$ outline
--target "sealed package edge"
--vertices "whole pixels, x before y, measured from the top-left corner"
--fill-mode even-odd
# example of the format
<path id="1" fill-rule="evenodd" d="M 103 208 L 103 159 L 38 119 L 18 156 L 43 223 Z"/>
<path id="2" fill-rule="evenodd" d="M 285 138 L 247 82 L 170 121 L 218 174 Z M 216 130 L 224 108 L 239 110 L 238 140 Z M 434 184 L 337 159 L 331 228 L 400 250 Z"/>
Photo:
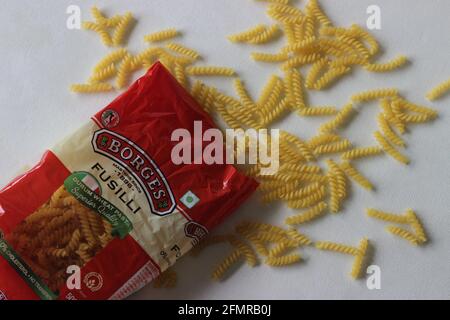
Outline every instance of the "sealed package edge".
<path id="1" fill-rule="evenodd" d="M 126 91 L 72 135 L 47 152 L 38 165 L 12 182 L 0 191 L 0 299 L 42 299 L 46 300 L 123 299 L 140 289 L 157 277 L 185 254 L 247 199 L 257 188 L 256 182 L 240 173 L 231 165 L 184 164 L 176 166 L 171 159 L 172 148 L 177 144 L 170 139 L 174 130 L 185 129 L 194 135 L 194 122 L 202 121 L 204 131 L 215 127 L 213 121 L 162 65 L 158 62 Z M 76 279 L 69 285 L 71 275 L 79 275 L 78 288 Z"/>

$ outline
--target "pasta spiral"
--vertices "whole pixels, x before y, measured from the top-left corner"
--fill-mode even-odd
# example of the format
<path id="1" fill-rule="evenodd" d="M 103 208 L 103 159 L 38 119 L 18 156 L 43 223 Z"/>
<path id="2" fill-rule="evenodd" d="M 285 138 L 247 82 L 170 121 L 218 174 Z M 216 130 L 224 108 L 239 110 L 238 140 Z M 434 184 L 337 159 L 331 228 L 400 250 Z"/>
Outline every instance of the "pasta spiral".
<path id="1" fill-rule="evenodd" d="M 383 154 L 383 151 L 380 147 L 376 146 L 370 146 L 372 147 L 355 148 L 351 150 L 346 152 L 342 155 L 342 159 L 347 160 L 353 160 Z"/>
<path id="2" fill-rule="evenodd" d="M 386 230 L 392 234 L 396 236 L 400 237 L 408 241 L 415 246 L 418 246 L 419 242 L 419 239 L 412 233 L 402 228 L 391 225 L 386 227 Z"/>
<path id="3" fill-rule="evenodd" d="M 298 70 L 292 69 L 286 72 L 286 81 L 287 95 L 290 103 L 291 103 L 296 107 L 293 109 L 301 110 L 306 107 L 303 89 L 303 81 L 301 73 Z"/>
<path id="4" fill-rule="evenodd" d="M 252 54 L 251 52 L 251 58 L 256 61 L 272 63 L 281 62 L 283 62 L 289 59 L 289 55 L 285 53 L 270 54 L 257 52 L 253 52 Z"/>
<path id="5" fill-rule="evenodd" d="M 224 76 L 231 77 L 235 75 L 236 73 L 234 69 L 225 67 L 221 67 L 207 66 L 203 67 L 197 66 L 191 66 L 186 69 L 187 74 L 194 76 Z"/>
<path id="6" fill-rule="evenodd" d="M 318 218 L 326 213 L 326 208 L 327 210 L 328 206 L 326 202 L 321 202 L 316 205 L 312 207 L 308 210 L 300 214 L 291 216 L 287 218 L 286 217 L 285 223 L 289 225 L 294 225 L 303 224 L 309 222 Z"/>
<path id="7" fill-rule="evenodd" d="M 169 28 L 169 29 L 162 30 L 151 34 L 149 34 L 144 37 L 144 41 L 149 42 L 160 42 L 178 37 L 181 33 L 179 31 L 173 28 Z"/>
<path id="8" fill-rule="evenodd" d="M 321 106 L 317 107 L 310 107 L 304 108 L 298 111 L 298 113 L 302 116 L 308 117 L 315 116 L 324 116 L 335 115 L 339 112 L 338 111 L 335 107 L 327 106 Z"/>
<path id="9" fill-rule="evenodd" d="M 104 81 L 109 79 L 115 76 L 117 72 L 117 70 L 114 64 L 109 65 L 109 66 L 102 70 L 100 70 L 95 73 L 90 77 L 89 82 L 92 83 L 96 83 Z"/>
<path id="10" fill-rule="evenodd" d="M 280 267 L 290 265 L 297 263 L 301 261 L 301 256 L 297 254 L 292 254 L 294 255 L 290 255 L 279 257 L 268 257 L 265 261 L 267 265 L 274 267 Z"/>
<path id="11" fill-rule="evenodd" d="M 325 15 L 320 6 L 317 0 L 310 0 L 310 1 L 307 6 L 306 10 L 309 12 L 319 21 L 321 25 L 325 27 L 330 26 L 332 26 L 332 23 L 329 18 Z"/>
<path id="12" fill-rule="evenodd" d="M 393 147 L 380 132 L 376 131 L 374 134 L 375 139 L 377 140 L 383 150 L 395 159 L 403 164 L 408 165 L 410 161 L 407 157 L 402 154 Z"/>
<path id="13" fill-rule="evenodd" d="M 353 114 L 354 110 L 353 106 L 352 104 L 348 104 L 337 114 L 335 118 L 324 124 L 320 126 L 319 131 L 322 133 L 328 133 L 337 129 L 345 124 Z"/>
<path id="14" fill-rule="evenodd" d="M 367 209 L 367 215 L 370 217 L 380 220 L 388 222 L 396 223 L 401 224 L 405 224 L 409 222 L 408 217 L 403 215 L 399 215 L 375 209 L 369 208 L 371 209 Z"/>
<path id="15" fill-rule="evenodd" d="M 113 88 L 110 84 L 106 83 L 93 83 L 91 84 L 75 84 L 71 86 L 71 91 L 77 93 L 91 93 L 108 92 L 113 90 Z"/>
<path id="16" fill-rule="evenodd" d="M 231 254 L 224 259 L 216 268 L 213 272 L 212 276 L 213 280 L 217 281 L 221 281 L 224 277 L 227 271 L 229 271 L 233 265 L 237 263 L 241 258 L 242 254 L 240 250 L 234 250 Z"/>
<path id="17" fill-rule="evenodd" d="M 228 36 L 228 40 L 232 42 L 245 42 L 256 36 L 257 36 L 266 30 L 266 26 L 262 24 L 258 25 L 240 33 L 235 34 Z"/>
<path id="18" fill-rule="evenodd" d="M 292 228 L 288 230 L 287 233 L 293 240 L 297 242 L 298 245 L 308 246 L 312 244 L 312 242 L 306 235 L 302 234 L 295 229 Z"/>
<path id="19" fill-rule="evenodd" d="M 250 44 L 263 44 L 268 43 L 276 39 L 280 36 L 281 32 L 280 28 L 276 25 L 272 25 L 272 26 L 265 28 L 265 30 L 261 33 L 254 36 L 244 41 Z"/>
<path id="20" fill-rule="evenodd" d="M 300 67 L 307 64 L 318 61 L 322 56 L 318 53 L 313 53 L 311 54 L 303 55 L 294 57 L 290 59 L 283 63 L 281 68 L 286 71 L 290 69 Z"/>
<path id="21" fill-rule="evenodd" d="M 315 242 L 315 247 L 320 250 L 332 251 L 345 254 L 356 256 L 361 253 L 359 249 L 354 247 L 341 244 L 332 242 Z"/>
<path id="22" fill-rule="evenodd" d="M 112 41 L 115 46 L 120 46 L 124 44 L 126 37 L 134 23 L 134 19 L 133 15 L 129 12 L 125 14 L 125 15 L 118 24 L 112 37 Z"/>
<path id="23" fill-rule="evenodd" d="M 407 219 L 411 226 L 414 231 L 417 238 L 420 243 L 423 243 L 427 241 L 427 236 L 421 222 L 415 213 L 412 209 L 408 209 L 406 213 L 406 215 Z"/>
<path id="24" fill-rule="evenodd" d="M 94 74 L 99 72 L 110 66 L 112 64 L 114 64 L 121 60 L 126 56 L 129 54 L 127 50 L 123 48 L 120 48 L 107 55 L 94 67 L 93 72 Z"/>
<path id="25" fill-rule="evenodd" d="M 393 89 L 382 89 L 366 91 L 352 96 L 351 98 L 353 102 L 367 102 L 373 100 L 379 99 L 381 98 L 394 97 L 398 95 L 398 91 L 399 90 L 391 88 Z"/>
<path id="26" fill-rule="evenodd" d="M 351 178 L 361 186 L 366 189 L 368 190 L 372 190 L 375 188 L 374 187 L 370 181 L 361 173 L 353 166 L 347 161 L 348 162 L 344 162 L 340 165 L 343 171 Z"/>
<path id="27" fill-rule="evenodd" d="M 321 90 L 326 88 L 341 77 L 351 71 L 351 68 L 350 68 L 346 66 L 337 66 L 339 67 L 334 67 L 330 68 L 327 72 L 322 75 L 322 77 L 317 80 L 316 81 L 313 86 L 312 89 L 319 90 Z"/>
<path id="28" fill-rule="evenodd" d="M 386 137 L 389 141 L 396 145 L 400 147 L 406 147 L 406 144 L 402 138 L 397 135 L 392 129 L 389 124 L 384 114 L 379 114 L 378 117 L 378 124 L 381 131 Z"/>
<path id="29" fill-rule="evenodd" d="M 321 188 L 313 193 L 305 197 L 299 199 L 293 200 L 289 200 L 288 203 L 288 207 L 290 208 L 297 209 L 306 208 L 316 204 L 324 199 L 325 195 L 325 188 L 321 187 Z"/>
<path id="30" fill-rule="evenodd" d="M 165 47 L 171 50 L 182 55 L 192 58 L 192 59 L 196 60 L 200 58 L 200 54 L 196 51 L 192 49 L 186 47 L 182 45 L 175 43 L 168 43 Z"/>
<path id="31" fill-rule="evenodd" d="M 431 90 L 426 94 L 426 98 L 431 101 L 437 100 L 446 94 L 450 91 L 450 79 L 443 82 Z"/>
<path id="32" fill-rule="evenodd" d="M 400 56 L 386 63 L 378 64 L 366 64 L 364 67 L 365 70 L 372 72 L 388 72 L 399 68 L 404 66 L 408 61 L 407 57 L 403 56 Z"/>
<path id="33" fill-rule="evenodd" d="M 317 155 L 331 154 L 336 153 L 340 153 L 347 150 L 352 146 L 350 141 L 346 139 L 343 140 L 338 142 L 333 142 L 335 143 L 321 145 L 314 149 L 314 153 Z"/>
<path id="34" fill-rule="evenodd" d="M 327 66 L 328 62 L 328 58 L 321 58 L 321 59 L 313 63 L 306 77 L 305 84 L 308 89 L 313 89 L 314 85 L 316 82 L 323 69 Z"/>
<path id="35" fill-rule="evenodd" d="M 112 40 L 110 35 L 106 29 L 102 26 L 99 24 L 92 22 L 83 22 L 82 25 L 83 29 L 93 31 L 99 35 L 103 43 L 107 46 L 112 46 L 113 44 L 113 40 Z"/>
<path id="36" fill-rule="evenodd" d="M 366 258 L 369 245 L 369 241 L 366 237 L 360 241 L 359 248 L 359 252 L 356 256 L 354 260 L 354 262 L 352 266 L 351 275 L 353 279 L 358 279 L 361 275 L 363 269 L 363 265 L 365 261 Z"/>

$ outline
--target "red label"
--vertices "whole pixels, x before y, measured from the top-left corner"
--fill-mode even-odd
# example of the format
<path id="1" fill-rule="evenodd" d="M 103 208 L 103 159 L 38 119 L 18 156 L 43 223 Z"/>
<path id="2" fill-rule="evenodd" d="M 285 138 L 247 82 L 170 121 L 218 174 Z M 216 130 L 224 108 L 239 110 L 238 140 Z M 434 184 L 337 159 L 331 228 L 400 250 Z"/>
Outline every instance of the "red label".
<path id="1" fill-rule="evenodd" d="M 173 194 L 166 179 L 154 161 L 138 146 L 124 137 L 116 133 L 103 129 L 98 131 L 94 134 L 92 143 L 95 152 L 107 157 L 122 166 L 132 174 L 140 185 L 144 192 L 150 205 L 152 213 L 159 216 L 164 216 L 172 213 L 176 206 Z"/>

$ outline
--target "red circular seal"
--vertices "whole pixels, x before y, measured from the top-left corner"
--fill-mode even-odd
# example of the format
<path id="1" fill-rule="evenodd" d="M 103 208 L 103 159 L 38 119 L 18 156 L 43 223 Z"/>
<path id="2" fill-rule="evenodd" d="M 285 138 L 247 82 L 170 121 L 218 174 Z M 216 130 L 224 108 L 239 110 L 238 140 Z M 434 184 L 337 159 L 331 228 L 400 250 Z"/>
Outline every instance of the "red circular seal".
<path id="1" fill-rule="evenodd" d="M 107 110 L 103 112 L 101 118 L 102 123 L 105 128 L 113 128 L 117 126 L 119 124 L 120 120 L 119 114 L 116 111 L 112 110 Z"/>

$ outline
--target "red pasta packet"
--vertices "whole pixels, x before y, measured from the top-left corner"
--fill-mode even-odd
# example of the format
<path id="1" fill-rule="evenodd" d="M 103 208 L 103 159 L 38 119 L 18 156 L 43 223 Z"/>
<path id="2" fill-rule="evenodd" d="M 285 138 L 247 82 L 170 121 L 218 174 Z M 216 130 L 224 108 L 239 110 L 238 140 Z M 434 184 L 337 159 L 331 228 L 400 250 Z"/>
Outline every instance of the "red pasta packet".
<path id="1" fill-rule="evenodd" d="M 184 164 L 176 166 L 171 159 L 172 148 L 178 143 L 170 141 L 173 130 L 182 128 L 194 135 L 194 121 L 201 121 L 205 130 L 216 127 L 210 117 L 161 64 L 157 63 L 125 92 L 74 133 L 46 153 L 39 164 L 0 191 L 0 299 L 44 299 L 48 300 L 123 299 L 140 289 L 172 265 L 242 204 L 257 188 L 257 182 L 241 174 L 231 165 Z"/>

